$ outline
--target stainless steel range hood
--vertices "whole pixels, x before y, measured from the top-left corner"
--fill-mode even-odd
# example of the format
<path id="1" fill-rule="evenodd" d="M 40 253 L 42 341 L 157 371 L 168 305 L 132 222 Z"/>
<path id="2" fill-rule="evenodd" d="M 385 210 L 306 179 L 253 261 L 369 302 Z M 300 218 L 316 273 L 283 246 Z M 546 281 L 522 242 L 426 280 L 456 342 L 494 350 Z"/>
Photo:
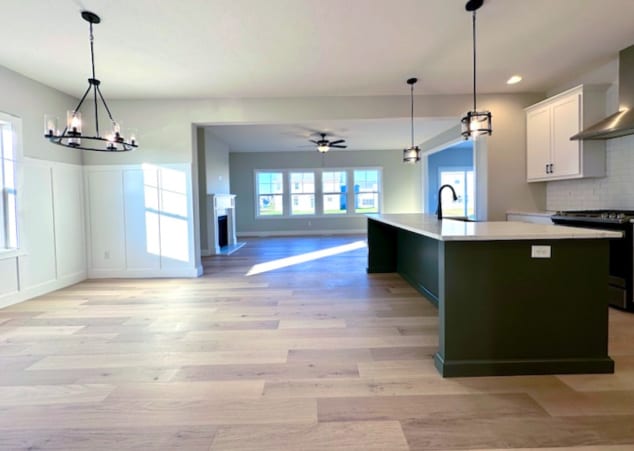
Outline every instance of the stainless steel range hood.
<path id="1" fill-rule="evenodd" d="M 630 135 L 634 135 L 634 45 L 619 51 L 619 111 L 613 114 L 575 135 L 570 138 L 572 140 L 602 140 Z"/>

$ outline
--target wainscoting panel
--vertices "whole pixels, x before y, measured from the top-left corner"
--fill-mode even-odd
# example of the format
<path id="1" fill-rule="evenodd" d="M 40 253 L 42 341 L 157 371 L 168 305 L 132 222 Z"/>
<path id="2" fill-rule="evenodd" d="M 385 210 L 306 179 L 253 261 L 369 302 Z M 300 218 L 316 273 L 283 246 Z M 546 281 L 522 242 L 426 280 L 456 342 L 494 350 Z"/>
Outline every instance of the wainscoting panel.
<path id="1" fill-rule="evenodd" d="M 86 272 L 86 255 L 83 200 L 83 171 L 81 167 L 76 165 L 56 165 L 52 167 L 53 179 L 54 207 L 55 243 L 57 263 L 57 276 L 63 278 Z"/>
<path id="2" fill-rule="evenodd" d="M 123 171 L 125 205 L 126 269 L 133 270 L 156 270 L 160 268 L 160 250 L 158 177 L 157 168 L 151 168 L 128 169 Z"/>
<path id="3" fill-rule="evenodd" d="M 91 249 L 90 270 L 125 270 L 125 239 L 122 171 L 115 167 L 111 169 L 87 172 L 88 183 L 89 223 Z"/>
<path id="4" fill-rule="evenodd" d="M 52 163 L 44 161 L 25 159 L 24 163 L 22 196 L 18 216 L 20 234 L 19 239 L 19 246 L 25 253 L 20 259 L 21 282 L 26 286 L 33 287 L 54 281 L 57 277 L 54 215 L 53 202 Z"/>
<path id="5" fill-rule="evenodd" d="M 89 215 L 90 248 L 92 254 L 89 274 L 90 278 L 137 277 L 196 277 L 202 273 L 195 263 L 191 164 L 179 164 L 161 165 L 141 164 L 143 165 L 86 166 L 85 171 L 89 192 L 87 196 Z"/>
<path id="6" fill-rule="evenodd" d="M 17 303 L 67 286 L 81 281 L 86 278 L 85 238 L 83 204 L 83 167 L 76 165 L 24 157 L 18 176 L 18 214 L 19 250 L 0 257 L 0 307 Z"/>

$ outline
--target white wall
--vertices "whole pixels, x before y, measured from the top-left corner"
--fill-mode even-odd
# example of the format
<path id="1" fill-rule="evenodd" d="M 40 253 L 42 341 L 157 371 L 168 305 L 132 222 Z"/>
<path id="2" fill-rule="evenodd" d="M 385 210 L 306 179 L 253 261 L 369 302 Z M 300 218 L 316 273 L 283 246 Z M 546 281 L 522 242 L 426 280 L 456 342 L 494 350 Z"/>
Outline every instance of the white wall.
<path id="1" fill-rule="evenodd" d="M 202 273 L 202 269 L 196 262 L 193 213 L 193 202 L 190 164 L 168 164 L 156 165 L 148 163 L 137 165 L 93 165 L 85 167 L 88 210 L 87 220 L 89 243 L 88 275 L 92 278 L 131 277 L 196 277 Z"/>
<path id="2" fill-rule="evenodd" d="M 549 182 L 547 188 L 547 209 L 552 210 L 614 209 L 621 209 L 634 210 L 634 135 L 607 140 L 606 149 L 607 176 L 602 178 L 596 178 L 565 181 Z"/>
<path id="3" fill-rule="evenodd" d="M 82 166 L 76 165 L 26 158 L 22 162 L 22 177 L 18 211 L 20 248 L 17 256 L 0 261 L 0 306 L 5 306 L 76 283 L 86 278 L 85 237 L 83 222 L 83 185 Z"/>

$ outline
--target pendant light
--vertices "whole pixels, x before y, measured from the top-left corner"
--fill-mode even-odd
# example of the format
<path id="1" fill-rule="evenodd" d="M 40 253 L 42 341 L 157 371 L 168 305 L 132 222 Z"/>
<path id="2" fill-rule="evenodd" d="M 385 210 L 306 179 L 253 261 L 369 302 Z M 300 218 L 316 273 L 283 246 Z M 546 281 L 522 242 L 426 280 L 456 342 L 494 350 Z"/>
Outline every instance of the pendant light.
<path id="1" fill-rule="evenodd" d="M 120 124 L 115 121 L 100 89 L 100 80 L 96 79 L 95 70 L 93 24 L 99 24 L 101 20 L 99 16 L 89 11 L 81 11 L 81 17 L 89 23 L 89 34 L 91 57 L 92 77 L 88 79 L 88 87 L 75 108 L 67 112 L 67 121 L 64 129 L 60 134 L 57 118 L 51 115 L 45 115 L 45 137 L 52 143 L 70 148 L 96 151 L 113 152 L 120 152 L 129 151 L 138 147 L 136 133 L 132 130 L 128 130 L 125 137 L 121 130 Z M 80 109 L 91 90 L 93 99 L 95 136 L 90 136 L 82 133 L 82 121 Z M 99 104 L 98 99 L 101 101 L 110 121 L 111 128 L 105 136 L 100 135 L 99 113 L 98 115 Z"/>
<path id="2" fill-rule="evenodd" d="M 410 147 L 403 150 L 403 162 L 406 163 L 414 164 L 420 161 L 420 148 L 414 145 L 414 102 L 413 93 L 414 85 L 419 80 L 416 78 L 411 78 L 406 81 L 410 86 L 411 108 L 411 143 Z"/>
<path id="3" fill-rule="evenodd" d="M 478 111 L 476 105 L 476 10 L 483 6 L 484 0 L 470 0 L 465 4 L 465 9 L 472 12 L 473 44 L 473 110 L 467 112 L 465 116 L 461 119 L 462 127 L 462 136 L 466 139 L 470 138 L 474 139 L 478 136 L 486 134 L 490 136 L 492 132 L 491 119 L 491 113 L 488 111 Z"/>

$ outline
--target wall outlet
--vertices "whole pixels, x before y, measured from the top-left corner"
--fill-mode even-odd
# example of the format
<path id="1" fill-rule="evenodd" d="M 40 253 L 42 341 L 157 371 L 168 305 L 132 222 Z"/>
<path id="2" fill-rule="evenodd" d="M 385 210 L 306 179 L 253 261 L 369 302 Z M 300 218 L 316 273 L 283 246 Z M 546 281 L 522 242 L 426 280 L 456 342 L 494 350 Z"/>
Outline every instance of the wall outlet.
<path id="1" fill-rule="evenodd" d="M 532 245 L 531 248 L 531 257 L 534 258 L 551 258 L 551 246 L 547 245 Z"/>
<path id="2" fill-rule="evenodd" d="M 108 260 L 109 258 L 110 260 L 110 253 L 107 249 L 105 252 L 104 250 L 104 259 Z"/>

